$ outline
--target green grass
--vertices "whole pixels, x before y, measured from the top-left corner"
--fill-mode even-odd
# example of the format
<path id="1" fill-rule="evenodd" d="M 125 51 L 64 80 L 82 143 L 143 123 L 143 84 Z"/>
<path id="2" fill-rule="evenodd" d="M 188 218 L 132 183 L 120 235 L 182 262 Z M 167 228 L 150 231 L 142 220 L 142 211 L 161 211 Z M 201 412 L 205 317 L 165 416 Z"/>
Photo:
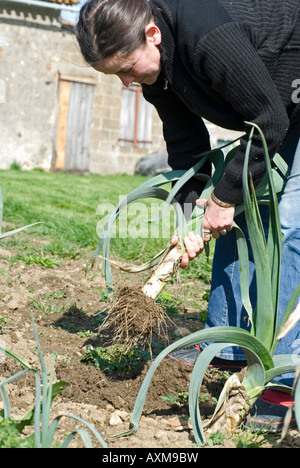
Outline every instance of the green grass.
<path id="1" fill-rule="evenodd" d="M 145 177 L 123 175 L 117 176 L 107 176 L 93 175 L 87 176 L 71 175 L 60 173 L 49 173 L 38 171 L 23 171 L 9 170 L 0 172 L 0 184 L 3 193 L 4 209 L 4 221 L 20 226 L 39 221 L 44 223 L 31 229 L 30 233 L 44 238 L 49 241 L 43 248 L 43 253 L 74 258 L 78 253 L 78 249 L 86 248 L 92 250 L 97 246 L 100 220 L 107 212 L 102 212 L 107 205 L 108 210 L 117 204 L 119 197 L 126 194 L 144 181 Z M 118 257 L 127 260 L 136 260 L 143 257 L 150 256 L 165 246 L 166 240 L 138 238 L 132 239 L 124 238 L 112 239 L 112 253 Z M 133 225 L 135 232 L 139 232 L 139 226 Z M 140 221 L 143 222 L 143 212 L 140 216 Z M 18 240 L 11 240 L 11 242 L 18 242 Z"/>
<path id="2" fill-rule="evenodd" d="M 10 262 L 19 262 L 29 265 L 40 265 L 44 268 L 54 268 L 60 264 L 62 259 L 76 259 L 86 253 L 90 256 L 98 244 L 101 227 L 120 198 L 145 181 L 146 177 L 124 175 L 108 176 L 94 175 L 84 176 L 59 173 L 48 173 L 40 171 L 2 170 L 0 174 L 0 186 L 2 190 L 4 209 L 3 218 L 4 222 L 3 231 L 37 222 L 43 222 L 13 237 L 9 237 L 0 242 L 0 247 L 10 246 L 14 252 Z M 150 199 L 129 206 L 126 225 L 126 213 L 122 213 L 116 226 L 117 237 L 111 240 L 111 258 L 124 262 L 138 264 L 149 260 L 166 246 L 174 229 L 173 213 L 168 213 L 160 223 L 148 223 L 144 220 L 153 218 L 157 215 L 160 201 Z M 198 280 L 209 287 L 214 243 L 210 242 L 211 252 L 208 263 L 203 255 L 190 263 L 188 270 L 180 270 L 181 279 Z M 128 228 L 129 236 L 124 236 L 124 226 Z M 197 302 L 199 294 L 195 294 Z M 141 233 L 140 237 L 135 235 Z"/>

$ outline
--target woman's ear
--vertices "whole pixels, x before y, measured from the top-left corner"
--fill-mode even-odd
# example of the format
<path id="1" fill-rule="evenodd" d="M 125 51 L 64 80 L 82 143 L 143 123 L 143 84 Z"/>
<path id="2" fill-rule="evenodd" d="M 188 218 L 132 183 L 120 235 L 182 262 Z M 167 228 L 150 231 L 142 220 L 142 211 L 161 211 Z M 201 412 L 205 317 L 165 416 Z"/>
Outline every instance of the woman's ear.
<path id="1" fill-rule="evenodd" d="M 161 43 L 161 32 L 159 28 L 154 24 L 156 23 L 150 23 L 146 26 L 145 31 L 145 33 L 146 39 L 150 41 L 152 43 L 157 46 Z"/>

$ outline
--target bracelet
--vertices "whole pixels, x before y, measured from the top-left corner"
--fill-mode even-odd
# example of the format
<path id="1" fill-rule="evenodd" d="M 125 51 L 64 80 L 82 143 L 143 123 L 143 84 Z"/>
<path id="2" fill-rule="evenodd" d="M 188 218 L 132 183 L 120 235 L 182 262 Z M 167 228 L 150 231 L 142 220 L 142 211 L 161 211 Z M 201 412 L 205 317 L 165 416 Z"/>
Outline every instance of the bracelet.
<path id="1" fill-rule="evenodd" d="M 217 204 L 222 207 L 227 208 L 234 207 L 235 205 L 236 204 L 232 204 L 220 201 L 214 194 L 213 192 L 211 195 L 211 199 Z"/>

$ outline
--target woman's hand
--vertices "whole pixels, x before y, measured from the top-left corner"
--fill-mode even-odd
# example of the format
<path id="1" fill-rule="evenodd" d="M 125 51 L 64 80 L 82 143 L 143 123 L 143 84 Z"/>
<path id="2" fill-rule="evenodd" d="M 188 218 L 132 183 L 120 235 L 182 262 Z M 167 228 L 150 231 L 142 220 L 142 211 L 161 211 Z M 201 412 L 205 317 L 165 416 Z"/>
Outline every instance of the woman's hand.
<path id="1" fill-rule="evenodd" d="M 226 235 L 227 232 L 231 230 L 235 212 L 235 207 L 223 207 L 214 202 L 210 197 L 208 200 L 200 199 L 196 200 L 196 204 L 202 206 L 205 210 L 203 221 L 203 241 L 210 241 L 211 235 L 216 239 L 220 237 L 220 235 Z"/>
<path id="2" fill-rule="evenodd" d="M 225 235 L 231 230 L 235 211 L 235 207 L 222 207 L 209 198 L 208 200 L 202 199 L 196 200 L 196 203 L 204 208 L 205 210 L 203 221 L 203 225 L 202 238 L 200 235 L 190 232 L 184 239 L 184 243 L 187 251 L 183 253 L 181 263 L 181 268 L 187 269 L 190 260 L 191 260 L 198 256 L 204 249 L 204 242 L 209 242 L 212 236 L 217 239 L 221 235 Z M 171 239 L 171 243 L 175 246 L 178 242 L 178 236 L 174 235 Z"/>
<path id="3" fill-rule="evenodd" d="M 187 251 L 183 253 L 181 261 L 181 265 L 180 265 L 182 269 L 187 269 L 190 260 L 194 259 L 197 256 L 203 251 L 204 247 L 204 242 L 201 236 L 192 232 L 191 232 L 186 236 L 184 238 L 184 243 Z M 178 235 L 173 235 L 170 242 L 175 246 L 178 242 Z"/>

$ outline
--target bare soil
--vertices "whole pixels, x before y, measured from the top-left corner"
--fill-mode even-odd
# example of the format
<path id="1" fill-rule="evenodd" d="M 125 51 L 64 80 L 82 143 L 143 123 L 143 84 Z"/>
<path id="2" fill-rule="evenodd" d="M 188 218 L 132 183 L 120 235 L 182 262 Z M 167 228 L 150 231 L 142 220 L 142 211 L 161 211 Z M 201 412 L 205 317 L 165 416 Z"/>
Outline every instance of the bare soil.
<path id="1" fill-rule="evenodd" d="M 33 366 L 39 367 L 31 320 L 31 310 L 33 310 L 37 329 L 46 362 L 49 369 L 52 353 L 57 353 L 55 364 L 55 380 L 68 382 L 68 386 L 56 397 L 52 406 L 52 417 L 62 414 L 74 414 L 91 423 L 100 432 L 110 448 L 193 448 L 195 443 L 186 405 L 177 405 L 160 397 L 187 391 L 192 367 L 180 362 L 163 361 L 154 375 L 147 397 L 142 418 L 137 432 L 127 437 L 117 438 L 111 437 L 129 429 L 131 415 L 137 395 L 150 363 L 141 364 L 126 375 L 108 374 L 80 360 L 88 348 L 108 345 L 112 337 L 108 333 L 98 334 L 94 318 L 108 305 L 101 301 L 101 291 L 105 290 L 104 278 L 98 273 L 85 274 L 86 259 L 64 260 L 61 266 L 45 269 L 38 265 L 30 266 L 20 263 L 10 263 L 12 250 L 2 247 L 0 253 L 0 343 Z M 26 374 L 26 376 L 9 384 L 8 389 L 13 418 L 20 419 L 33 407 L 35 399 L 35 382 L 33 376 Z M 200 393 L 205 396 L 201 405 L 201 413 L 205 419 L 211 415 L 217 398 L 224 383 L 224 375 L 216 370 L 209 370 Z M 168 321 L 168 334 L 172 341 L 187 330 L 193 332 L 203 325 L 197 320 L 188 320 L 183 312 Z M 21 369 L 14 360 L 0 355 L 0 381 Z M 65 417 L 61 422 L 57 437 L 60 441 L 73 429 L 76 422 Z M 300 446 L 299 432 L 294 429 L 280 446 L 292 448 Z M 236 447 L 234 439 L 226 440 L 216 447 Z M 269 438 L 262 446 L 270 448 L 277 442 Z M 131 281 L 136 285 L 142 285 L 142 279 L 134 275 Z M 82 447 L 80 439 L 73 441 L 73 447 Z M 91 337 L 77 332 L 82 332 L 92 331 Z M 30 427 L 25 434 L 30 434 Z"/>

